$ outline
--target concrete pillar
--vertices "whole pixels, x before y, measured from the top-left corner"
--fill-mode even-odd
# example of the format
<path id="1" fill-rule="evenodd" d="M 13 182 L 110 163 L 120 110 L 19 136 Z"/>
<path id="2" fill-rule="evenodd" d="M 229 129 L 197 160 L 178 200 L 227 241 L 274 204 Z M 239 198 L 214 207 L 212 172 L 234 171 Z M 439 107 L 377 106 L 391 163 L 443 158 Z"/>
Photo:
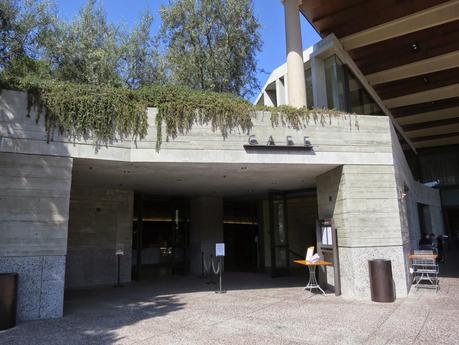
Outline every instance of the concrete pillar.
<path id="1" fill-rule="evenodd" d="M 64 291 L 70 194 L 73 162 L 71 158 L 7 153 L 0 153 L 0 273 L 13 272 L 19 273 L 17 316 L 18 321 L 61 317 L 63 313 Z"/>
<path id="2" fill-rule="evenodd" d="M 277 79 L 276 82 L 276 94 L 277 104 L 278 106 L 287 104 L 286 99 L 286 94 L 285 81 L 281 79 Z"/>
<path id="3" fill-rule="evenodd" d="M 324 61 L 317 57 L 312 57 L 310 61 L 311 61 L 311 71 L 313 90 L 313 106 L 316 108 L 328 108 L 327 99 L 326 81 Z"/>
<path id="4" fill-rule="evenodd" d="M 68 246 L 66 270 L 66 288 L 74 288 L 101 285 L 114 285 L 117 281 L 117 263 L 116 250 L 123 250 L 124 254 L 120 261 L 120 278 L 123 283 L 131 281 L 132 253 L 132 234 L 134 195 L 133 191 L 99 188 L 73 186 L 71 194 L 69 212 L 68 239 Z"/>
<path id="5" fill-rule="evenodd" d="M 386 259 L 391 260 L 393 276 L 397 297 L 407 296 L 407 279 L 405 267 L 404 250 L 396 184 L 393 166 L 387 165 L 374 166 L 366 165 L 346 165 L 336 168 L 317 177 L 317 193 L 319 218 L 333 218 L 337 228 L 341 283 L 343 297 L 362 298 L 370 298 L 368 259 Z M 328 283 L 331 276 L 327 270 L 327 279 Z"/>
<path id="6" fill-rule="evenodd" d="M 275 106 L 274 102 L 270 94 L 265 90 L 263 94 L 264 104 L 266 106 Z"/>
<path id="7" fill-rule="evenodd" d="M 201 252 L 208 258 L 211 253 L 215 256 L 215 242 L 223 242 L 223 201 L 221 197 L 199 197 L 191 200 L 190 209 L 190 257 L 191 265 L 190 270 L 193 275 L 201 275 Z"/>
<path id="8" fill-rule="evenodd" d="M 306 95 L 305 75 L 304 73 L 303 52 L 299 12 L 299 5 L 301 1 L 297 0 L 283 0 L 285 16 L 286 46 L 287 54 L 288 93 L 289 105 L 299 108 L 307 106 Z"/>

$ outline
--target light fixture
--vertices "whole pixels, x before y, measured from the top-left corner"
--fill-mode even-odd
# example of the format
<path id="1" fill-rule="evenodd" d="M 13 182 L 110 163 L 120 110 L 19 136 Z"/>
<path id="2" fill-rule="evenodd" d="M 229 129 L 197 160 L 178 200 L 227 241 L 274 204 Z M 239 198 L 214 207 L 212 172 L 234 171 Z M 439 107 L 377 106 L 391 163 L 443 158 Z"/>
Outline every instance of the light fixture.
<path id="1" fill-rule="evenodd" d="M 427 84 L 430 82 L 429 78 L 425 76 L 422 78 L 424 83 Z"/>
<path id="2" fill-rule="evenodd" d="M 254 135 L 250 135 L 249 138 L 248 143 L 249 141 L 249 145 L 257 145 L 258 143 L 257 139 L 256 141 L 256 136 Z"/>
<path id="3" fill-rule="evenodd" d="M 305 136 L 304 139 L 304 145 L 306 146 L 310 146 L 311 144 L 311 143 L 308 136 Z"/>
<path id="4" fill-rule="evenodd" d="M 404 200 L 407 195 L 407 191 L 400 189 L 398 190 L 399 196 L 399 200 L 402 201 Z"/>
<path id="5" fill-rule="evenodd" d="M 291 136 L 287 136 L 286 138 L 286 142 L 288 146 L 293 146 L 294 144 L 293 140 Z"/>
<path id="6" fill-rule="evenodd" d="M 419 48 L 420 48 L 418 43 L 417 42 L 413 42 L 411 45 L 411 50 L 415 52 L 419 50 Z"/>

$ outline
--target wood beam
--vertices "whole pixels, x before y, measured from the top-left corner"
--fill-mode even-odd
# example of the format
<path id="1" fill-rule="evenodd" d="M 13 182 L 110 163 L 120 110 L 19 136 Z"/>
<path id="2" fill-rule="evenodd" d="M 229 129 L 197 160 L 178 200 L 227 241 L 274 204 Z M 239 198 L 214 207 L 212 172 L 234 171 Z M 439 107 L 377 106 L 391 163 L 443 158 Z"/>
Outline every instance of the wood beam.
<path id="1" fill-rule="evenodd" d="M 432 73 L 443 70 L 452 68 L 459 67 L 459 49 L 450 53 L 440 55 L 408 64 L 380 71 L 366 76 L 368 81 L 371 85 L 375 85 L 396 80 L 408 78 L 428 73 Z"/>
<path id="2" fill-rule="evenodd" d="M 391 111 L 392 115 L 396 118 L 411 116 L 416 115 L 422 113 L 430 112 L 454 107 L 459 106 L 459 97 L 451 97 L 453 98 L 448 98 L 436 101 L 430 102 L 424 102 L 412 105 L 394 108 Z"/>
<path id="3" fill-rule="evenodd" d="M 331 0 L 325 1 L 303 1 L 302 8 L 314 25 L 324 36 L 330 33 L 334 33 L 337 37 L 341 38 L 396 19 L 401 18 L 437 5 L 446 2 L 446 0 L 419 0 L 411 1 L 389 0 L 368 0 L 355 3 L 351 6 L 345 6 L 351 1 L 347 0 L 340 0 L 341 5 L 337 6 L 325 13 L 325 11 L 319 19 L 314 15 L 310 17 L 308 13 L 314 14 L 314 11 L 308 11 L 308 7 L 319 7 Z"/>
<path id="4" fill-rule="evenodd" d="M 374 86 L 375 90 L 382 99 L 387 99 L 410 94 L 434 89 L 454 84 L 459 82 L 459 67 L 451 69 L 445 70 L 404 79 L 402 79 Z"/>
<path id="5" fill-rule="evenodd" d="M 454 0 L 432 7 L 426 9 L 370 28 L 350 35 L 342 38 L 340 40 L 346 50 L 350 50 L 392 38 L 408 34 L 417 31 L 425 29 L 459 19 L 459 0 Z"/>
<path id="6" fill-rule="evenodd" d="M 419 137 L 429 136 L 442 135 L 457 132 L 459 131 L 459 123 L 455 123 L 451 124 L 442 126 L 426 128 L 419 129 L 408 132 L 407 131 L 407 136 L 411 139 L 413 139 Z"/>
<path id="7" fill-rule="evenodd" d="M 382 101 L 388 109 L 393 108 L 416 104 L 419 103 L 440 100 L 446 98 L 451 98 L 459 95 L 459 83 L 450 85 L 431 90 L 424 91 L 406 95 L 393 98 Z"/>
<path id="8" fill-rule="evenodd" d="M 429 128 L 452 125 L 459 124 L 459 117 L 455 117 L 455 118 L 446 119 L 430 121 L 420 123 L 404 125 L 401 127 L 407 132 L 419 130 Z"/>
<path id="9" fill-rule="evenodd" d="M 435 138 L 428 140 L 424 141 L 420 141 L 415 144 L 416 147 L 422 149 L 426 149 L 434 147 L 455 145 L 459 144 L 459 134 L 458 136 L 454 136 L 441 138 Z"/>
<path id="10" fill-rule="evenodd" d="M 370 74 L 430 58 L 440 55 L 450 53 L 459 50 L 459 20 L 455 20 L 447 23 L 383 41 L 370 45 L 349 51 L 349 53 L 364 74 Z"/>
<path id="11" fill-rule="evenodd" d="M 448 138 L 452 138 L 456 137 L 459 138 L 459 131 L 454 132 L 448 133 L 443 134 L 433 135 L 418 137 L 410 139 L 414 142 L 428 141 L 441 139 Z"/>
<path id="12" fill-rule="evenodd" d="M 410 115 L 411 116 L 398 117 L 396 121 L 403 127 L 404 125 L 408 125 L 417 123 L 421 123 L 431 121 L 441 120 L 459 117 L 459 106 L 454 107 L 437 110 Z"/>

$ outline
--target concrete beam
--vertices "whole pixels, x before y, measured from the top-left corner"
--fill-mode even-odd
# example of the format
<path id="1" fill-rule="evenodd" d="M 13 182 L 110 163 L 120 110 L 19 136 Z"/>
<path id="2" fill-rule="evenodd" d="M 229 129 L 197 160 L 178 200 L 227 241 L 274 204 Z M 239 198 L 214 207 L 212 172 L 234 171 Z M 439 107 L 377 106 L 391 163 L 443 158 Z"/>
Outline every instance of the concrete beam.
<path id="1" fill-rule="evenodd" d="M 459 19 L 459 0 L 454 0 L 412 14 L 356 33 L 345 37 L 341 39 L 343 46 L 346 50 L 350 50 L 365 46 L 392 38 L 402 36 L 417 31 L 440 25 L 449 22 Z"/>

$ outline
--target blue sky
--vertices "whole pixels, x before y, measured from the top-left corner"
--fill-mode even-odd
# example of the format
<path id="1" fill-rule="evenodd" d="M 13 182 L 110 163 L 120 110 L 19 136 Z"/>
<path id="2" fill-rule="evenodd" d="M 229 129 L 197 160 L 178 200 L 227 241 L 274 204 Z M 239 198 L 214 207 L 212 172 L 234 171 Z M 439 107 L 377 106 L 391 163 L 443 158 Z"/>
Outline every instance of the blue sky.
<path id="1" fill-rule="evenodd" d="M 285 62 L 284 12 L 281 0 L 254 0 L 254 11 L 262 26 L 260 32 L 263 42 L 262 51 L 257 55 L 258 65 L 258 70 L 257 77 L 261 86 L 265 83 L 268 74 L 260 72 L 262 70 L 270 72 L 275 68 Z M 156 34 L 161 24 L 161 20 L 159 12 L 161 5 L 165 5 L 170 1 L 166 0 L 99 0 L 99 2 L 104 8 L 110 21 L 119 24 L 123 23 L 129 27 L 138 22 L 141 15 L 146 9 L 150 9 L 155 19 L 151 33 Z M 86 3 L 86 0 L 55 0 L 57 5 L 59 14 L 62 18 L 69 19 L 76 15 L 81 7 Z M 304 49 L 316 43 L 320 38 L 309 23 L 301 16 L 303 44 Z"/>

